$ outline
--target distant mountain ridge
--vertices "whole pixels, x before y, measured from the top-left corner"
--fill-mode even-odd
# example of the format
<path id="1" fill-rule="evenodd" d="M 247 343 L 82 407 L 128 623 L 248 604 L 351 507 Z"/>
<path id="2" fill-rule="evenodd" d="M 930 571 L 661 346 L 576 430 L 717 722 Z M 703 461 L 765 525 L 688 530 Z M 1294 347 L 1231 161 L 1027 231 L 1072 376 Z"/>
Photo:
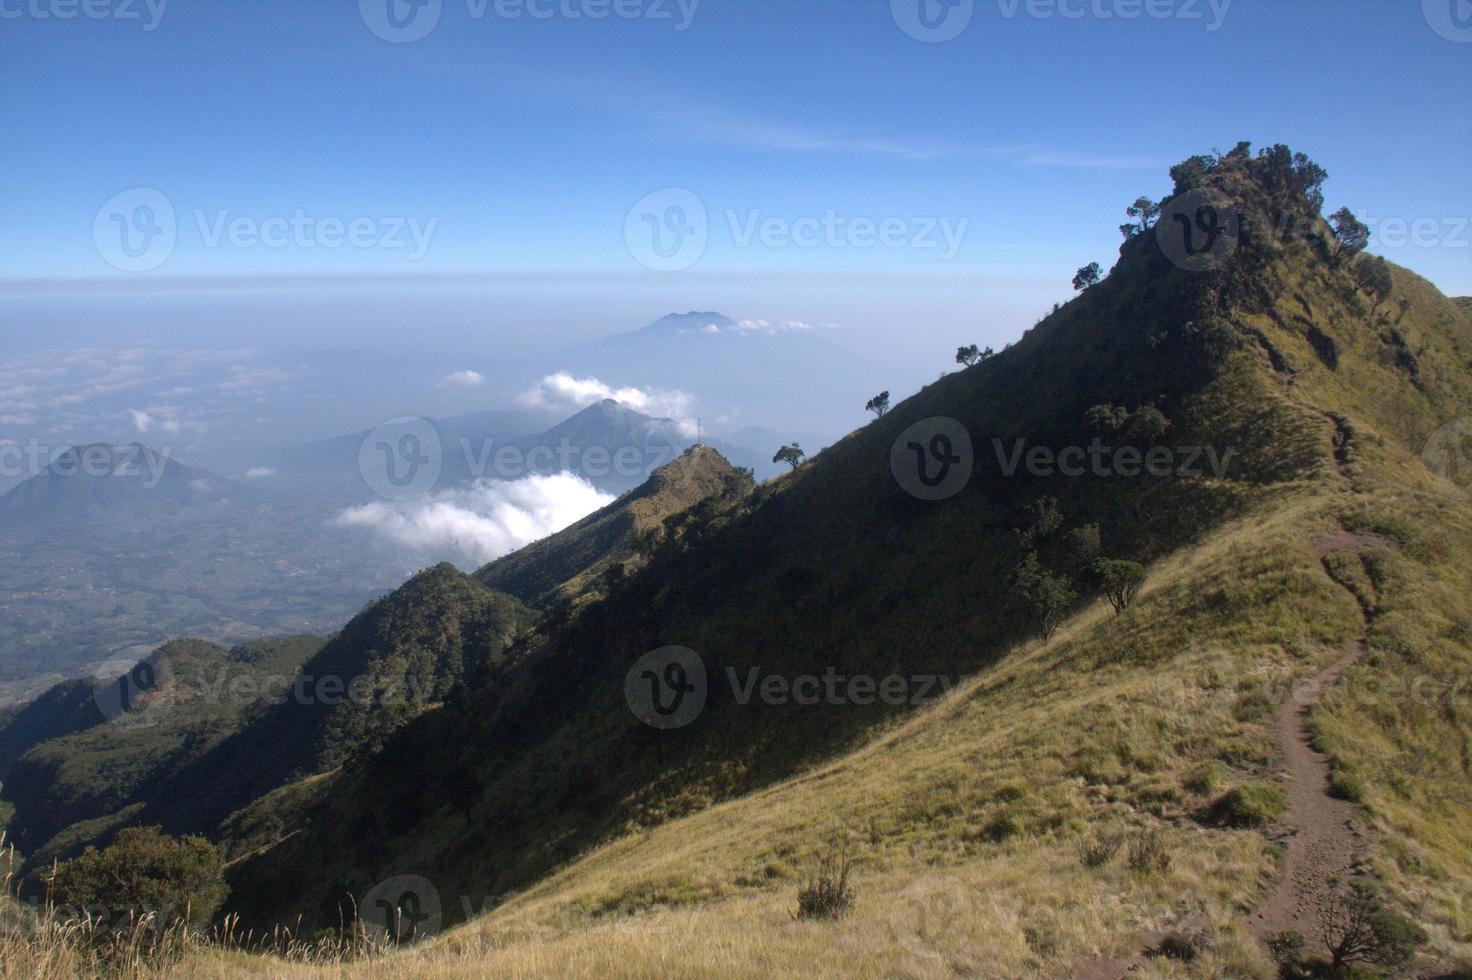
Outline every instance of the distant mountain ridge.
<path id="1" fill-rule="evenodd" d="M 186 509 L 250 499 L 250 493 L 242 486 L 203 469 L 185 465 L 169 455 L 136 442 L 124 445 L 101 443 L 71 447 L 50 460 L 41 471 L 0 497 L 0 522 L 70 520 L 93 516 L 121 516 L 120 509 L 147 508 L 160 511 Z"/>
<path id="2" fill-rule="evenodd" d="M 664 520 L 714 495 L 747 493 L 753 486 L 751 479 L 734 468 L 719 452 L 708 446 L 692 446 L 679 457 L 656 470 L 644 485 L 568 528 L 478 569 L 474 576 L 491 588 L 511 595 L 531 605 L 545 607 L 562 599 L 571 599 L 597 585 L 600 576 L 624 577 L 624 563 L 638 552 L 641 535 L 655 531 Z"/>

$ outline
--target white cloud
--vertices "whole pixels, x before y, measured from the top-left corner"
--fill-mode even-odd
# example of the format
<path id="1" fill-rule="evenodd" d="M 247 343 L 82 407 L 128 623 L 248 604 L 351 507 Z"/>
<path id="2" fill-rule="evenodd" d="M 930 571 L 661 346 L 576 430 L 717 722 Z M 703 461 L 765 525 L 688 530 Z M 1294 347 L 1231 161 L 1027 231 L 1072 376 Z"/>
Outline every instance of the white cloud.
<path id="1" fill-rule="evenodd" d="M 245 470 L 244 477 L 248 479 L 259 479 L 268 478 L 276 475 L 276 470 L 265 467 L 252 467 Z"/>
<path id="2" fill-rule="evenodd" d="M 144 411 L 133 409 L 128 409 L 128 413 L 136 430 L 141 433 L 149 431 L 153 420 L 150 414 Z"/>
<path id="3" fill-rule="evenodd" d="M 568 414 L 606 399 L 613 399 L 630 408 L 648 415 L 688 421 L 694 400 L 688 393 L 677 390 L 663 390 L 632 387 L 615 388 L 595 378 L 575 378 L 569 372 L 563 371 L 544 377 L 540 383 L 517 398 L 518 403 L 526 407 Z"/>
<path id="4" fill-rule="evenodd" d="M 456 386 L 471 387 L 481 385 L 485 379 L 483 375 L 473 370 L 462 370 L 450 374 L 444 379 L 446 383 Z"/>
<path id="5" fill-rule="evenodd" d="M 458 556 L 480 565 L 560 530 L 614 500 L 574 474 L 560 473 L 548 476 L 534 475 L 512 482 L 482 481 L 470 487 L 444 491 L 424 500 L 401 502 L 375 502 L 344 510 L 332 522 L 335 526 L 367 529 L 388 542 L 440 557 Z"/>
<path id="6" fill-rule="evenodd" d="M 763 319 L 747 319 L 725 327 L 715 323 L 707 324 L 697 332 L 708 334 L 752 334 L 757 333 L 771 335 L 795 332 L 807 332 L 820 329 L 830 329 L 837 326 L 833 324 L 815 324 L 797 320 L 779 321 L 770 321 Z"/>

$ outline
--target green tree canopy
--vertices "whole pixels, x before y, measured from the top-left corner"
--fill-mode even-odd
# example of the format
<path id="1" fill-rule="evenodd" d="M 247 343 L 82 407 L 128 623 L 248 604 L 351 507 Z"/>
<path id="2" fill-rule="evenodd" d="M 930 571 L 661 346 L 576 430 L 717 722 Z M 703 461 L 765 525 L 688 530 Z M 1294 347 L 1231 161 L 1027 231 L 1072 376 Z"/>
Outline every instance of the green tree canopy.
<path id="1" fill-rule="evenodd" d="M 175 839 L 154 826 L 121 830 L 112 844 L 101 851 L 91 847 L 74 859 L 58 864 L 51 879 L 52 900 L 79 913 L 86 911 L 113 921 L 152 914 L 162 928 L 181 923 L 197 928 L 207 925 L 226 897 L 228 889 L 223 881 L 223 861 L 214 845 L 197 835 Z"/>
<path id="2" fill-rule="evenodd" d="M 794 470 L 800 466 L 807 456 L 798 443 L 794 442 L 779 449 L 772 459 L 773 463 L 784 462 L 791 466 Z"/>
<path id="3" fill-rule="evenodd" d="M 1131 605 L 1146 580 L 1146 572 L 1143 566 L 1136 562 L 1116 559 L 1097 558 L 1088 565 L 1089 578 L 1109 600 L 1116 613 L 1121 613 Z"/>
<path id="4" fill-rule="evenodd" d="M 1028 616 L 1038 629 L 1045 643 L 1050 641 L 1066 610 L 1076 597 L 1066 576 L 1046 570 L 1035 552 L 1030 552 L 1013 574 L 1013 591 Z"/>
<path id="5" fill-rule="evenodd" d="M 1343 207 L 1330 216 L 1329 222 L 1333 230 L 1336 243 L 1336 250 L 1334 254 L 1336 261 L 1357 255 L 1368 245 L 1370 234 L 1369 228 L 1358 219 L 1349 208 Z"/>
<path id="6" fill-rule="evenodd" d="M 1096 261 L 1091 263 L 1079 269 L 1074 278 L 1072 283 L 1075 290 L 1082 291 L 1087 289 L 1098 283 L 1102 276 L 1103 269 Z"/>

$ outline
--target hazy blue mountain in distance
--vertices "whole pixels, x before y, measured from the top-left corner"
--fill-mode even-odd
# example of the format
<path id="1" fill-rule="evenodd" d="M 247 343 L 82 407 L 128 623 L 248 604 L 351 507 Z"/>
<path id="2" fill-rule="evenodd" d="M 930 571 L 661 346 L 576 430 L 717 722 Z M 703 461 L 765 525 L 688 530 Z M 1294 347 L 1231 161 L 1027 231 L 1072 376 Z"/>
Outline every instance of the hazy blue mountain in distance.
<path id="1" fill-rule="evenodd" d="M 518 410 L 480 412 L 454 418 L 425 420 L 439 438 L 440 472 L 435 488 L 442 490 L 480 480 L 516 480 L 532 474 L 575 473 L 603 492 L 620 494 L 641 485 L 653 471 L 697 441 L 694 421 L 651 416 L 609 398 L 585 407 L 552 427 L 537 427 L 534 416 Z M 361 502 L 374 493 L 359 468 L 359 449 L 370 436 L 369 430 L 284 450 L 270 461 L 277 470 L 275 481 L 290 489 L 304 481 L 325 492 L 334 503 Z M 748 440 L 706 438 L 702 441 L 724 453 L 735 465 L 754 469 L 760 477 L 781 472 L 770 461 L 778 445 L 756 429 Z M 380 465 L 370 452 L 369 465 Z"/>
<path id="2" fill-rule="evenodd" d="M 782 429 L 846 431 L 862 421 L 862 406 L 871 395 L 891 384 L 885 367 L 844 348 L 838 340 L 842 331 L 816 326 L 739 321 L 717 312 L 672 313 L 640 329 L 613 335 L 566 352 L 558 366 L 578 376 L 593 376 L 613 386 L 632 385 L 687 392 L 695 396 L 696 411 L 709 422 L 721 417 Z"/>
<path id="3" fill-rule="evenodd" d="M 836 442 L 833 437 L 815 432 L 774 429 L 762 426 L 745 426 L 722 437 L 725 441 L 738 446 L 747 447 L 755 452 L 765 452 L 768 458 L 783 446 L 797 442 L 810 456 Z M 768 461 L 766 465 L 774 474 L 787 470 L 786 464 L 772 464 Z"/>
<path id="4" fill-rule="evenodd" d="M 83 520 L 89 518 L 117 519 L 138 509 L 177 516 L 186 510 L 198 512 L 249 503 L 252 495 L 245 487 L 202 469 L 184 464 L 166 454 L 135 442 L 126 446 L 101 443 L 70 448 L 57 455 L 38 473 L 16 486 L 0 498 L 0 525 L 18 526 L 42 522 Z"/>
<path id="5" fill-rule="evenodd" d="M 334 503 L 356 500 L 371 492 L 359 470 L 360 449 L 374 430 L 366 429 L 318 441 L 288 446 L 262 455 L 263 465 L 276 471 L 275 476 L 293 490 L 298 482 L 305 482 L 332 495 Z M 442 419 L 425 419 L 440 439 L 446 476 L 450 482 L 470 478 L 472 466 L 464 464 L 466 445 L 476 452 L 483 451 L 486 444 L 497 446 L 540 432 L 546 424 L 537 414 L 517 409 L 494 409 Z"/>
<path id="6" fill-rule="evenodd" d="M 231 643 L 270 635 L 327 631 L 341 624 L 373 596 L 395 586 L 414 565 L 411 555 L 386 559 L 361 537 L 327 525 L 328 509 L 312 495 L 268 494 L 222 477 L 145 446 L 97 444 L 66 450 L 41 472 L 0 497 L 0 703 L 34 694 L 37 683 L 81 675 L 131 647 L 155 645 L 183 633 Z"/>

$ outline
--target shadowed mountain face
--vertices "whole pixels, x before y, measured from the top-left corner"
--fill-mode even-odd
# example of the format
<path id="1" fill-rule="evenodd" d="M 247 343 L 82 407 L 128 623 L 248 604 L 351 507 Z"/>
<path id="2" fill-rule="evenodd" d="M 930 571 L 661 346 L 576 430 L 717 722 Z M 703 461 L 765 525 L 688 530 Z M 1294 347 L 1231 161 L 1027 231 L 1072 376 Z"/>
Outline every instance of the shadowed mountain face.
<path id="1" fill-rule="evenodd" d="M 170 641 L 116 677 L 64 682 L 20 710 L 0 728 L 0 764 L 4 764 L 1 798 L 15 809 L 6 831 L 19 848 L 44 864 L 45 856 L 64 855 L 108 837 L 116 827 L 137 815 L 143 803 L 176 773 L 237 731 L 256 707 L 253 697 L 243 693 L 265 684 L 269 678 L 290 678 L 323 644 L 319 637 L 291 637 L 247 643 L 230 650 L 201 640 Z"/>
<path id="2" fill-rule="evenodd" d="M 301 637 L 251 643 L 229 650 L 196 639 L 168 643 L 117 680 L 66 682 L 19 711 L 0 730 L 0 758 L 8 767 L 2 798 L 15 807 L 10 836 L 27 854 L 63 855 L 106 838 L 120 824 L 140 820 L 175 831 L 216 832 L 234 812 L 273 792 L 332 771 L 350 759 L 368 757 L 394 730 L 445 699 L 471 672 L 497 661 L 510 638 L 531 624 L 532 611 L 514 599 L 491 590 L 446 564 L 422 572 L 390 595 L 372 604 L 329 640 Z M 259 832 L 259 816 L 242 819 L 246 834 Z M 286 827 L 285 814 L 275 814 L 270 826 Z"/>
<path id="3" fill-rule="evenodd" d="M 519 888 L 613 836 L 755 791 L 843 750 L 913 703 L 770 703 L 741 696 L 741 677 L 905 674 L 958 679 L 983 670 L 1039 628 L 1031 607 L 1012 592 L 1029 566 L 1079 576 L 1080 549 L 1144 563 L 1163 559 L 1245 513 L 1338 476 L 1327 438 L 1332 406 L 1346 385 L 1398 395 L 1358 402 L 1365 423 L 1382 431 L 1386 453 L 1404 457 L 1472 391 L 1466 323 L 1447 300 L 1399 270 L 1396 290 L 1408 303 L 1397 342 L 1358 297 L 1348 266 L 1335 260 L 1308 168 L 1285 151 L 1178 168 L 1176 195 L 1205 190 L 1230 200 L 1244 222 L 1231 259 L 1205 271 L 1170 259 L 1153 233 L 1132 235 L 1111 274 L 990 361 L 944 377 L 786 477 L 746 494 L 713 497 L 664 521 L 619 577 L 605 577 L 595 596 L 549 615 L 441 710 L 409 724 L 361 771 L 346 772 L 305 832 L 234 868 L 237 906 L 268 918 L 288 910 L 333 921 L 339 904 L 398 869 L 413 867 L 452 894 L 497 894 Z M 677 730 L 657 732 L 630 711 L 628 680 L 643 656 L 676 644 L 698 653 L 709 685 L 699 718 Z M 540 552 L 559 570 L 538 579 L 531 557 L 491 565 L 481 575 L 541 596 L 583 566 L 572 534 Z M 1111 455 L 1079 472 L 1038 462 L 1037 448 L 1049 458 L 1097 444 Z M 933 494 L 936 465 L 970 470 L 951 495 Z M 1335 368 L 1322 364 L 1304 318 L 1341 351 Z M 1156 422 L 1147 428 L 1100 428 L 1115 412 Z M 1285 377 L 1316 377 L 1285 396 Z M 1169 458 L 1146 472 L 1132 457 Z M 1415 348 L 1415 369 L 1393 347 Z M 348 839 L 325 830 L 352 821 Z"/>
<path id="4" fill-rule="evenodd" d="M 487 585 L 535 606 L 546 607 L 622 580 L 629 562 L 660 533 L 664 521 L 711 497 L 736 497 L 753 488 L 752 479 L 736 470 L 719 452 L 707 446 L 695 446 L 654 472 L 644 485 L 567 529 L 493 562 L 475 573 Z"/>
<path id="5" fill-rule="evenodd" d="M 230 856 L 231 907 L 255 924 L 332 925 L 384 883 L 412 873 L 448 896 L 558 897 L 537 912 L 587 923 L 620 913 L 736 895 L 762 899 L 829 822 L 852 829 L 875 880 L 900 865 L 933 880 L 936 865 L 1023 862 L 1078 881 L 1085 901 L 1114 902 L 1113 883 L 1146 890 L 1167 910 L 1186 892 L 1232 923 L 1276 861 L 1269 836 L 1221 808 L 1278 793 L 1265 667 L 1285 668 L 1288 680 L 1348 667 L 1376 681 L 1461 675 L 1472 658 L 1465 584 L 1472 509 L 1457 485 L 1472 378 L 1472 327 L 1461 308 L 1406 270 L 1390 269 L 1389 295 L 1373 295 L 1320 216 L 1319 169 L 1281 148 L 1193 159 L 1174 170 L 1173 203 L 1188 233 L 1201 194 L 1241 220 L 1222 256 L 1172 251 L 1173 222 L 1128 234 L 1113 272 L 994 358 L 945 376 L 784 477 L 757 486 L 708 445 L 692 448 L 597 514 L 469 576 L 438 565 L 372 606 L 302 664 L 298 677 L 367 693 L 347 702 L 314 696 L 260 709 L 139 795 L 107 797 L 61 778 L 90 729 L 17 750 L 16 824 L 43 856 L 133 821 L 213 834 Z M 1333 692 L 1312 716 L 1343 793 L 1357 788 L 1381 833 L 1417 859 L 1383 869 L 1437 895 L 1426 913 L 1454 926 L 1472 851 L 1466 825 L 1465 721 L 1457 704 L 1358 703 Z M 1080 859 L 1080 833 L 1129 825 L 1172 836 L 1149 875 L 1133 853 L 1110 869 Z M 562 425 L 559 438 L 609 450 L 608 433 L 647 434 L 648 418 L 605 401 Z M 1154 592 L 1119 604 L 1094 563 L 1136 566 Z M 974 911 L 1014 920 L 1019 963 L 1053 955 L 1024 936 L 1025 913 Z M 80 694 L 61 687 L 49 731 L 73 731 Z M 708 313 L 656 323 L 663 339 L 686 337 Z M 1052 900 L 1054 878 L 1027 885 L 1010 869 L 1008 887 Z M 44 799 L 87 800 L 65 817 L 45 813 Z M 964 694 L 915 717 L 927 699 L 963 683 Z M 1336 661 L 1346 640 L 1364 661 Z M 476 912 L 447 903 L 446 922 Z"/>

